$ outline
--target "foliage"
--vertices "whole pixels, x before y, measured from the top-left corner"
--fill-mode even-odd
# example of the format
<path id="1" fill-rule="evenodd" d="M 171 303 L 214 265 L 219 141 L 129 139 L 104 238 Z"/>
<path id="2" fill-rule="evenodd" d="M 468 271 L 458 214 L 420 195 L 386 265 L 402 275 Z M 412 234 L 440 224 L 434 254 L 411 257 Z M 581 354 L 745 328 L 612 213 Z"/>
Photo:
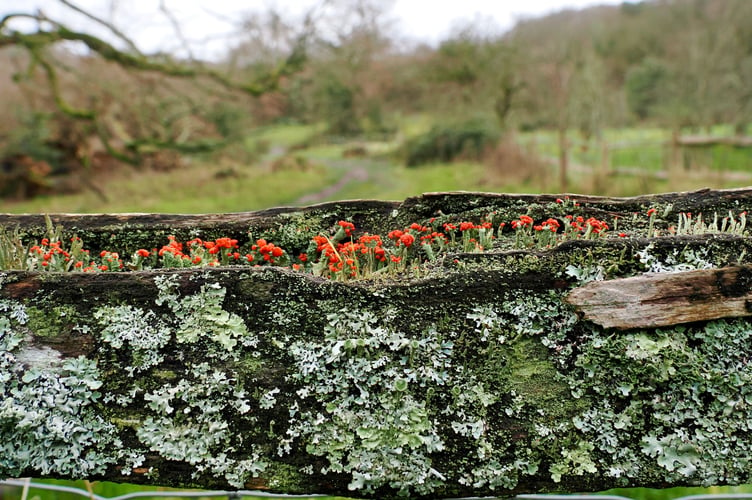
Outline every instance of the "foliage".
<path id="1" fill-rule="evenodd" d="M 38 111 L 32 111 L 22 114 L 19 118 L 18 127 L 12 132 L 0 151 L 3 156 L 10 156 L 14 154 L 26 154 L 37 160 L 44 161 L 55 167 L 61 158 L 61 152 L 50 145 L 54 132 L 51 122 L 52 115 L 48 112 Z"/>
<path id="2" fill-rule="evenodd" d="M 531 152 L 530 148 L 526 148 L 515 138 L 506 135 L 495 146 L 487 150 L 483 157 L 483 162 L 486 169 L 484 180 L 493 184 L 500 183 L 508 183 L 515 180 L 525 184 L 535 183 L 539 184 L 542 191 L 548 190 L 546 181 L 550 170 L 538 152 Z"/>
<path id="3" fill-rule="evenodd" d="M 322 119 L 328 123 L 328 133 L 335 135 L 349 136 L 359 134 L 362 129 L 355 109 L 356 103 L 356 91 L 333 75 L 328 78 L 323 77 L 317 90 L 316 103 L 317 107 L 316 114 L 318 119 Z"/>
<path id="4" fill-rule="evenodd" d="M 470 116 L 483 116 L 508 133 L 516 128 L 566 127 L 579 129 L 590 143 L 569 151 L 574 162 L 598 164 L 600 139 L 606 127 L 635 122 L 703 128 L 723 121 L 742 134 L 752 115 L 752 101 L 743 82 L 750 80 L 752 61 L 748 48 L 752 33 L 740 20 L 750 17 L 749 2 L 711 0 L 707 2 L 652 2 L 638 7 L 614 6 L 563 12 L 521 21 L 507 34 L 483 33 L 465 26 L 433 47 L 399 45 L 384 20 L 385 6 L 362 1 L 362 9 L 347 10 L 338 3 L 322 26 L 297 50 L 297 24 L 283 13 L 246 19 L 245 29 L 225 60 L 211 66 L 172 60 L 165 54 L 154 60 L 135 52 L 132 57 L 83 59 L 64 51 L 41 54 L 49 66 L 34 65 L 29 55 L 15 63 L 7 54 L 0 67 L 15 71 L 16 92 L 0 94 L 43 116 L 53 116 L 46 125 L 53 139 L 62 130 L 69 130 L 68 143 L 96 145 L 93 150 L 79 148 L 75 161 L 101 169 L 101 153 L 140 163 L 150 151 L 171 147 L 185 154 L 220 147 L 243 137 L 252 126 L 274 122 L 326 123 L 333 134 L 384 137 L 406 113 L 427 112 L 437 121 L 463 124 Z M 455 137 L 439 124 L 431 137 L 409 141 L 405 154 L 410 165 L 456 157 L 464 140 L 468 157 L 478 157 L 475 137 Z M 579 182 L 576 189 L 614 195 L 673 188 L 649 175 L 628 179 L 621 177 L 604 193 L 604 181 Z M 719 146 L 703 155 L 692 155 L 686 167 L 712 165 L 716 168 L 747 169 L 749 153 Z M 612 155 L 611 166 L 652 166 L 668 156 L 658 144 L 617 149 Z M 551 185 L 516 175 L 504 182 L 501 174 L 488 189 L 551 190 Z M 248 78 L 269 91 L 258 101 L 236 86 Z M 23 148 L 41 158 L 49 152 L 25 142 Z M 38 142 L 43 139 L 32 123 L 21 126 Z M 49 89 L 48 73 L 57 76 L 58 94 Z M 53 28 L 41 38 L 44 43 L 57 44 Z M 20 129 L 11 115 L 0 128 Z M 141 211 L 152 209 L 134 204 L 117 210 Z M 361 185 L 352 195 L 374 195 Z M 81 118 L 90 111 L 98 115 L 95 121 Z M 239 76 L 237 82 L 219 78 L 231 74 Z M 466 188 L 473 189 L 489 180 L 485 178 Z M 304 50 L 311 58 L 291 57 Z M 107 49 L 86 38 L 97 50 Z M 552 178 L 548 171 L 534 177 Z M 692 187 L 709 181 L 692 180 Z M 190 211 L 219 211 L 210 207 Z M 725 186 L 741 183 L 724 179 Z M 151 69 L 142 72 L 142 61 Z M 570 177 L 581 175 L 570 168 Z"/>
<path id="5" fill-rule="evenodd" d="M 248 125 L 248 116 L 246 111 L 234 104 L 227 102 L 220 102 L 212 109 L 207 114 L 208 120 L 212 122 L 220 136 L 226 139 L 240 140 L 246 136 L 244 132 Z"/>
<path id="6" fill-rule="evenodd" d="M 253 84 L 233 80 L 216 68 L 148 57 L 133 49 L 132 54 L 121 53 L 88 34 L 69 31 L 52 21 L 50 29 L 37 32 L 37 44 L 51 46 L 65 39 L 87 44 L 108 66 L 78 60 L 70 53 L 61 58 L 29 49 L 29 57 L 38 57 L 41 62 L 15 74 L 15 81 L 32 92 L 35 84 L 55 82 L 38 111 L 50 112 L 50 105 L 80 118 L 109 113 L 101 130 L 113 139 L 129 139 L 146 132 L 163 134 L 164 130 L 149 129 L 147 106 L 162 112 L 153 123 L 180 129 L 186 134 L 185 121 L 191 113 L 217 123 L 212 113 L 237 103 L 236 90 L 253 94 L 272 92 L 281 109 L 273 119 L 327 119 L 335 133 L 357 133 L 359 128 L 376 127 L 404 109 L 465 116 L 492 111 L 504 128 L 522 124 L 555 125 L 562 110 L 568 110 L 577 126 L 595 133 L 600 126 L 622 124 L 632 117 L 665 121 L 673 112 L 681 122 L 706 126 L 721 121 L 737 124 L 749 123 L 750 101 L 742 82 L 748 80 L 750 69 L 749 41 L 752 34 L 741 20 L 750 16 L 749 4 L 743 0 L 701 2 L 652 2 L 638 7 L 617 6 L 562 12 L 519 22 L 508 34 L 483 33 L 467 25 L 431 49 L 426 47 L 397 47 L 384 19 L 385 7 L 369 3 L 320 21 L 319 31 L 305 41 L 296 38 L 300 31 L 293 19 L 280 12 L 270 12 L 267 23 L 257 12 L 244 20 L 246 28 L 224 62 L 238 74 L 253 79 Z M 91 108 L 62 75 L 66 63 L 87 75 L 91 72 L 105 73 L 112 80 L 98 86 L 84 82 L 99 97 Z M 3 44 L 33 48 L 32 37 L 11 34 L 12 17 L 3 21 Z M 183 82 L 191 78 L 213 86 L 207 100 Z M 119 134 L 110 118 L 128 111 L 127 136 Z M 120 100 L 125 94 L 135 99 L 138 109 L 128 110 Z M 233 127 L 218 122 L 219 135 L 226 137 Z M 183 141 L 182 135 L 165 135 L 176 145 Z M 127 71 L 102 71 L 117 64 Z M 302 59 L 303 49 L 310 49 L 311 59 Z"/>
<path id="7" fill-rule="evenodd" d="M 486 150 L 494 145 L 499 140 L 499 131 L 482 120 L 472 120 L 464 123 L 449 125 L 436 125 L 427 132 L 407 141 L 405 148 L 406 165 L 412 167 L 430 163 L 448 163 L 460 158 L 471 159 L 480 159 Z"/>
<path id="8" fill-rule="evenodd" d="M 103 156 L 139 166 L 159 150 L 178 151 L 186 154 L 216 150 L 240 138 L 248 117 L 243 111 L 253 99 L 270 93 L 278 87 L 280 80 L 299 70 L 305 59 L 302 43 L 293 43 L 278 62 L 252 74 L 238 77 L 219 65 L 208 66 L 193 59 L 179 59 L 163 54 L 146 54 L 115 25 L 66 1 L 64 7 L 87 17 L 100 31 L 78 31 L 40 11 L 12 13 L 0 18 L 0 57 L 17 61 L 13 64 L 4 63 L 4 76 L 11 77 L 20 90 L 26 113 L 47 118 L 54 126 L 45 146 L 55 148 L 64 158 L 67 168 L 74 170 L 90 166 Z M 51 155 L 43 148 L 24 146 L 23 152 L 39 160 Z M 86 56 L 72 48 L 86 48 Z"/>
<path id="9" fill-rule="evenodd" d="M 665 64 L 654 58 L 647 58 L 638 65 L 631 68 L 626 75 L 625 85 L 627 100 L 631 110 L 642 120 L 656 115 L 656 107 L 661 105 L 664 99 L 668 98 L 665 87 L 668 76 Z"/>

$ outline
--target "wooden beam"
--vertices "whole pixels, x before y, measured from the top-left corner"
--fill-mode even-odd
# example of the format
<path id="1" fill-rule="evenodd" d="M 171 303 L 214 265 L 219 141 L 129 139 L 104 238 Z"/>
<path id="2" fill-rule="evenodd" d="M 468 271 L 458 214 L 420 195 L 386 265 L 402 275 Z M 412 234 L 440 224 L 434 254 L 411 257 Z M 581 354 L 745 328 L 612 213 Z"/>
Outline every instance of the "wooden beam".
<path id="1" fill-rule="evenodd" d="M 566 241 L 553 248 L 513 248 L 514 231 L 497 232 L 493 251 L 450 254 L 421 265 L 409 274 L 380 274 L 368 279 L 339 282 L 279 267 L 159 269 L 109 273 L 0 271 L 0 477 L 78 478 L 183 487 L 256 489 L 288 494 L 320 493 L 363 498 L 447 498 L 606 490 L 614 487 L 750 483 L 751 421 L 744 416 L 750 402 L 752 343 L 748 321 L 705 321 L 751 314 L 752 238 L 737 233 L 649 237 L 647 210 L 654 207 L 662 230 L 681 211 L 723 214 L 752 207 L 752 189 L 618 198 L 577 197 L 576 204 L 564 195 L 433 193 L 399 202 L 354 201 L 226 215 L 52 215 L 52 223 L 66 228 L 62 240 L 77 234 L 93 252 L 117 249 L 122 255 L 158 244 L 168 235 L 185 238 L 268 238 L 294 255 L 307 249 L 310 235 L 330 234 L 339 220 L 352 221 L 362 233 L 380 234 L 416 223 L 475 221 L 492 213 L 496 223 L 525 215 L 618 218 L 621 236 Z M 594 271 L 621 276 L 643 270 L 640 254 L 648 246 L 658 262 L 689 263 L 697 251 L 717 269 L 587 283 Z M 33 243 L 49 234 L 44 216 L 0 214 L 0 223 Z M 609 327 L 646 329 L 624 332 L 599 328 L 572 313 L 573 303 L 586 319 Z M 693 321 L 680 328 L 650 328 Z M 750 265 L 722 267 L 739 260 Z"/>
<path id="2" fill-rule="evenodd" d="M 624 329 L 658 327 L 693 322 L 752 315 L 752 266 L 737 266 L 718 269 L 701 270 L 673 273 L 650 273 L 629 278 L 591 282 L 572 291 L 565 300 L 583 314 L 584 318 L 604 327 Z"/>
<path id="3" fill-rule="evenodd" d="M 727 145 L 737 147 L 748 147 L 752 146 L 752 137 L 743 136 L 729 137 L 696 136 L 695 136 L 683 136 L 678 138 L 678 144 L 682 146 L 695 147 L 707 147 L 717 145 Z"/>

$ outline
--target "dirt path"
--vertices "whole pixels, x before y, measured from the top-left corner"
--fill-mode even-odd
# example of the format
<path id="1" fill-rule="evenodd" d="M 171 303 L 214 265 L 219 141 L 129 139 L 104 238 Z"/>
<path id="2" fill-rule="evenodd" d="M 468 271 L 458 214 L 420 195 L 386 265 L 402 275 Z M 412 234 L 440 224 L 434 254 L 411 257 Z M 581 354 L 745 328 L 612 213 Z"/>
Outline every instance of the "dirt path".
<path id="1" fill-rule="evenodd" d="M 343 176 L 335 183 L 317 192 L 307 194 L 299 198 L 295 203 L 298 205 L 306 205 L 319 203 L 330 199 L 352 182 L 366 183 L 370 178 L 370 172 L 362 165 L 347 170 Z"/>

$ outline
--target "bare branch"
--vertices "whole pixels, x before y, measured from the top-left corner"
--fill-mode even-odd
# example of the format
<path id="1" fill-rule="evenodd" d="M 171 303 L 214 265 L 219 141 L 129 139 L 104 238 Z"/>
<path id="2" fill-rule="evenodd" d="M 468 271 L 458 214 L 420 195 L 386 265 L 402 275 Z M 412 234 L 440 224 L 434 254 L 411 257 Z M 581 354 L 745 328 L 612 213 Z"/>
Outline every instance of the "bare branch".
<path id="1" fill-rule="evenodd" d="M 177 18 L 168 8 L 167 0 L 159 0 L 160 11 L 166 16 L 191 60 L 173 58 L 168 54 L 151 55 L 140 52 L 134 42 L 103 15 L 95 15 L 76 5 L 77 0 L 60 0 L 61 4 L 105 28 L 107 32 L 99 36 L 85 29 L 77 30 L 58 20 L 51 19 L 43 11 L 10 13 L 0 17 L 0 47 L 15 47 L 26 56 L 27 67 L 13 76 L 20 88 L 39 94 L 42 100 L 31 107 L 56 110 L 49 119 L 55 123 L 54 134 L 63 134 L 60 144 L 65 146 L 85 144 L 82 154 L 77 147 L 71 148 L 72 156 L 64 158 L 67 164 L 88 168 L 95 160 L 87 145 L 107 158 L 138 166 L 156 153 L 168 150 L 179 154 L 216 151 L 237 140 L 238 136 L 227 132 L 224 108 L 216 109 L 212 103 L 238 102 L 243 96 L 257 97 L 277 90 L 284 78 L 302 69 L 305 63 L 308 34 L 295 37 L 292 29 L 284 47 L 270 63 L 244 77 L 233 76 L 218 65 L 205 65 L 196 60 Z M 138 85 L 127 81 L 126 76 L 150 81 L 149 85 Z M 101 79 L 90 76 L 103 69 L 114 72 Z M 240 122 L 249 118 L 237 113 L 226 119 Z M 77 51 L 68 51 L 71 43 L 79 46 Z M 89 54 L 81 56 L 81 48 Z"/>
<path id="2" fill-rule="evenodd" d="M 68 0 L 58 0 L 63 4 L 73 10 L 83 15 L 89 19 L 105 27 L 124 42 L 132 52 L 141 55 L 143 54 L 141 52 L 133 41 L 113 24 L 104 20 L 77 6 Z"/>
<path id="3" fill-rule="evenodd" d="M 187 40 L 183 34 L 181 27 L 177 20 L 169 9 L 167 8 L 165 0 L 160 0 L 159 9 L 166 17 L 172 26 L 174 31 L 180 42 L 182 47 L 186 52 L 191 61 L 195 61 L 196 59 Z"/>
<path id="4" fill-rule="evenodd" d="M 62 112 L 70 117 L 87 120 L 93 120 L 96 116 L 95 112 L 91 110 L 79 109 L 73 107 L 66 102 L 62 95 L 57 77 L 57 74 L 53 66 L 44 57 L 38 50 L 31 50 L 31 55 L 44 70 L 56 105 Z"/>
<path id="5" fill-rule="evenodd" d="M 8 23 L 14 19 L 27 19 L 37 21 L 39 22 L 48 20 L 42 15 L 38 14 L 35 15 L 26 13 L 13 13 L 3 16 L 0 20 L 0 32 L 7 28 Z"/>
<path id="6" fill-rule="evenodd" d="M 146 71 L 154 71 L 169 76 L 185 78 L 205 77 L 227 88 L 241 91 L 253 96 L 258 96 L 277 88 L 280 78 L 291 74 L 299 69 L 305 60 L 305 45 L 303 40 L 299 40 L 291 55 L 275 69 L 255 81 L 246 83 L 231 80 L 218 71 L 204 68 L 154 60 L 145 56 L 123 52 L 100 38 L 89 34 L 71 30 L 64 26 L 57 24 L 57 29 L 29 34 L 14 32 L 7 34 L 0 33 L 0 47 L 10 45 L 21 45 L 29 49 L 52 45 L 60 41 L 79 41 L 106 60 L 116 63 L 125 68 Z M 35 16 L 26 16 L 36 20 Z"/>

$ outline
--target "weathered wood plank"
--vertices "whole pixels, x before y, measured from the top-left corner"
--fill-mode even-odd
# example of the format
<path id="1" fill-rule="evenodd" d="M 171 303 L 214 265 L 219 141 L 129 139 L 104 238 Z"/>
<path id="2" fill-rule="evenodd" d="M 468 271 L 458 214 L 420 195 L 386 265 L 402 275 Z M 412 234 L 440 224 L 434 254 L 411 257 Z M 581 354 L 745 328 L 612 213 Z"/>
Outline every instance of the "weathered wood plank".
<path id="1" fill-rule="evenodd" d="M 728 145 L 736 147 L 748 147 L 752 146 L 752 137 L 744 136 L 718 137 L 708 136 L 690 135 L 677 138 L 677 144 L 682 146 L 703 147 L 718 145 Z"/>
<path id="2" fill-rule="evenodd" d="M 621 329 L 662 327 L 686 323 L 724 318 L 752 316 L 752 266 L 737 266 L 724 268 L 671 273 L 650 273 L 629 278 L 591 282 L 570 292 L 565 300 L 583 314 L 584 318 L 604 327 Z"/>

